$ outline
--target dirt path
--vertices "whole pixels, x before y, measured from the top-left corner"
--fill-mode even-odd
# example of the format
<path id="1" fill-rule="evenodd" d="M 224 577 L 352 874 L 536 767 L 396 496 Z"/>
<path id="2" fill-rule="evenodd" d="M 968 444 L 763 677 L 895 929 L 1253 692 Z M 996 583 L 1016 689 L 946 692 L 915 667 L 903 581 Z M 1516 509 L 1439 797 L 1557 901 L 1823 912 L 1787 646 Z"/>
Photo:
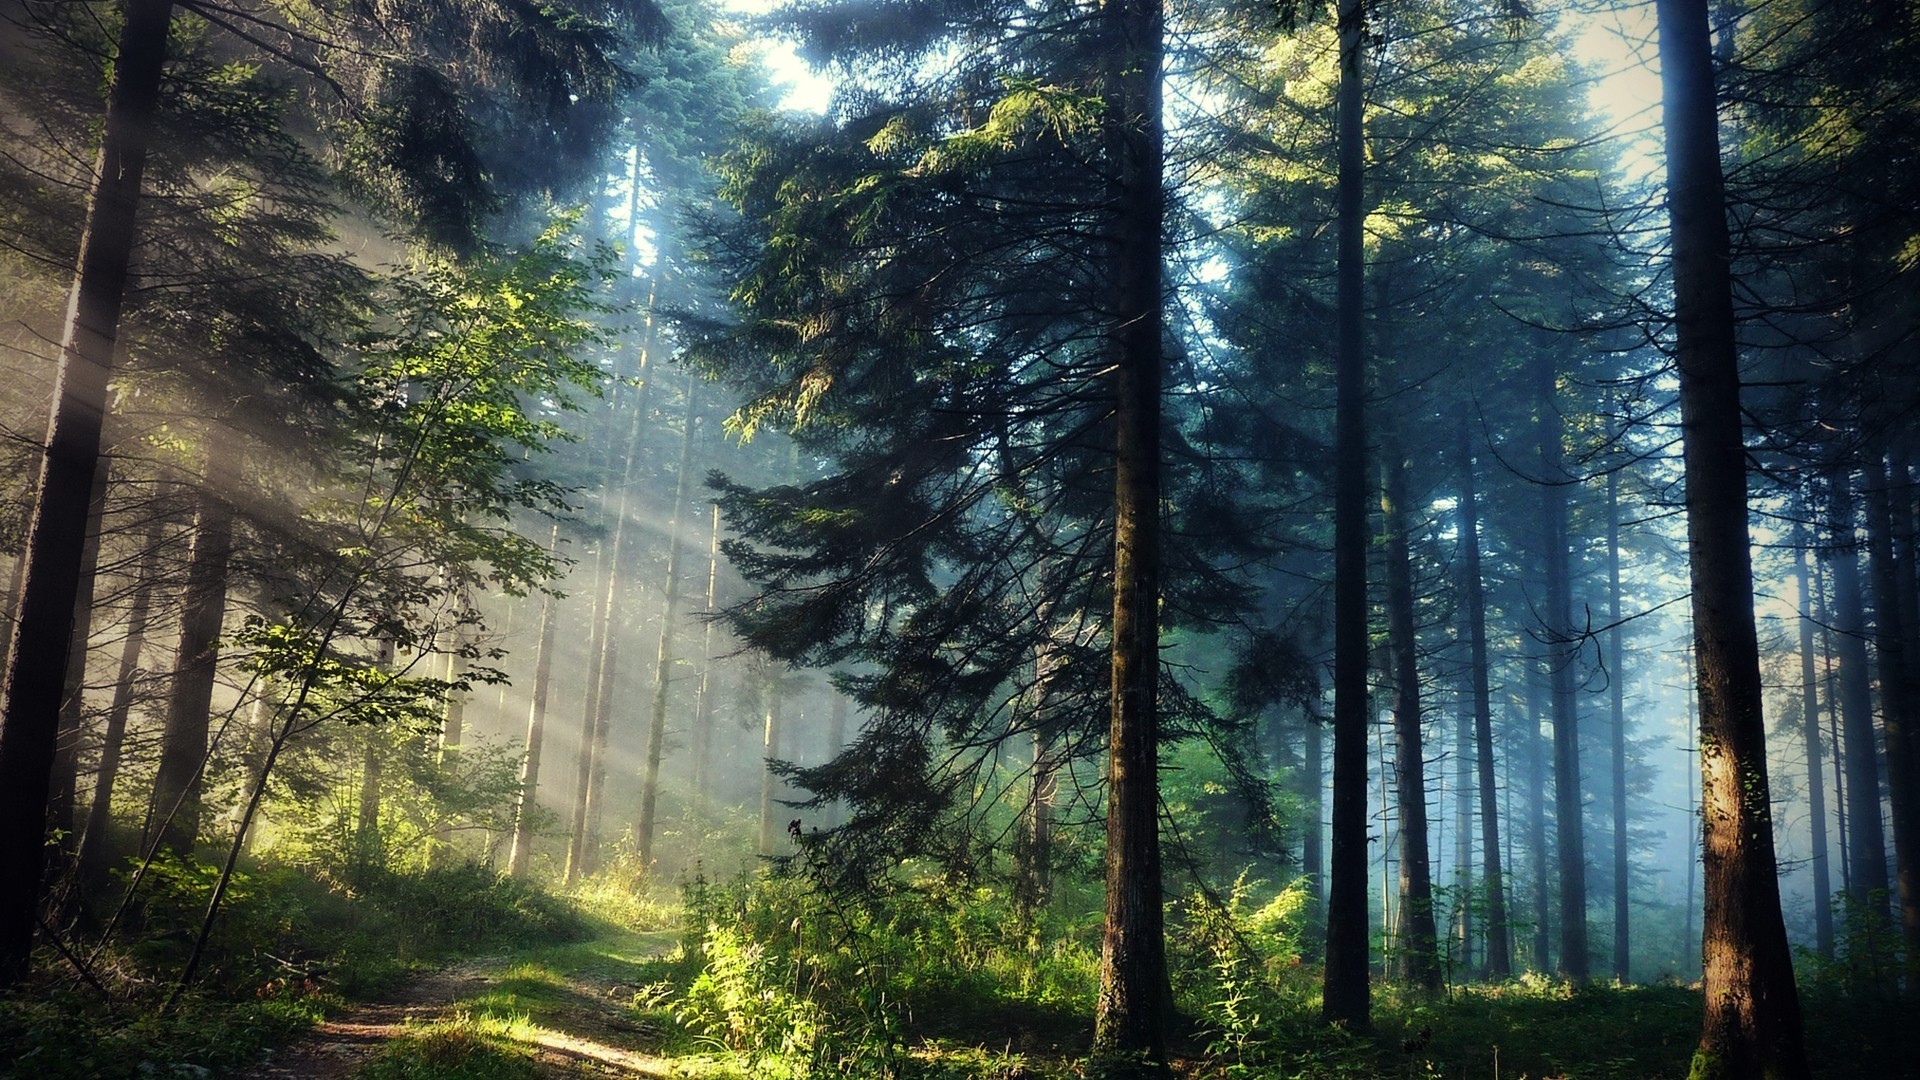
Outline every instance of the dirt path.
<path id="1" fill-rule="evenodd" d="M 501 960 L 478 959 L 412 979 L 376 1001 L 359 1004 L 277 1051 L 267 1061 L 235 1075 L 235 1080 L 349 1080 L 391 1040 L 415 1028 L 453 1017 L 458 1003 L 486 993 L 497 982 Z M 570 983 L 565 1006 L 543 1017 L 522 1042 L 548 1080 L 615 1077 L 671 1077 L 680 1075 L 663 1059 L 644 1052 L 650 1033 L 632 1021 L 610 986 L 584 980 Z"/>

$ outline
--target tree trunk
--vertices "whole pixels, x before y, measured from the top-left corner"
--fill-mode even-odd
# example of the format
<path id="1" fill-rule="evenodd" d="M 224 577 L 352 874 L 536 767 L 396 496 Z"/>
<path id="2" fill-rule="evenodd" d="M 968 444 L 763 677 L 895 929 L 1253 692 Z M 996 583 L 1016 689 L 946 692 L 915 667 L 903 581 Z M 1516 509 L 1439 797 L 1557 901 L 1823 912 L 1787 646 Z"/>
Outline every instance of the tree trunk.
<path id="1" fill-rule="evenodd" d="M 602 664 L 604 659 L 603 636 L 611 632 L 611 581 L 616 568 L 611 547 L 625 514 L 627 466 L 622 460 L 620 498 L 615 516 L 615 533 L 602 538 L 596 549 L 593 599 L 587 645 L 589 658 L 578 747 L 563 880 L 569 888 L 578 881 L 584 869 L 588 799 L 594 767 L 594 737 L 598 722 Z M 608 488 L 614 483 L 611 446 L 603 456 L 599 502 L 603 521 L 610 504 Z M 606 423 L 602 425 L 610 442 L 621 398 L 616 382 Z M 630 460 L 633 438 L 638 428 L 638 419 L 632 422 L 625 458 Z"/>
<path id="2" fill-rule="evenodd" d="M 1629 896 L 1630 874 L 1627 811 L 1627 745 L 1624 700 L 1624 670 L 1621 598 L 1619 531 L 1619 469 L 1611 469 L 1607 475 L 1607 530 L 1610 628 L 1608 646 L 1611 731 L 1613 866 L 1613 970 L 1615 979 L 1623 984 L 1630 980 L 1630 915 Z"/>
<path id="3" fill-rule="evenodd" d="M 1906 624 L 1906 607 L 1897 540 L 1904 540 L 1902 524 L 1893 512 L 1889 483 L 1905 479 L 1897 466 L 1890 474 L 1877 459 L 1871 464 L 1872 479 L 1867 487 L 1870 539 L 1874 580 L 1875 644 L 1880 663 L 1882 716 L 1895 862 L 1895 890 L 1910 977 L 1909 991 L 1920 997 L 1920 939 L 1920 792 L 1916 792 L 1913 731 L 1920 706 L 1915 697 L 1913 629 Z"/>
<path id="4" fill-rule="evenodd" d="M 93 796 L 80 846 L 79 863 L 82 884 L 89 888 L 104 884 L 111 859 L 112 792 L 117 780 L 134 689 L 141 675 L 139 662 L 149 620 L 153 586 L 162 532 L 157 526 L 147 536 L 129 612 L 114 691 L 105 722 L 100 757 L 94 779 Z"/>
<path id="5" fill-rule="evenodd" d="M 1057 790 L 1058 761 L 1049 716 L 1053 683 L 1060 661 L 1057 641 L 1050 625 L 1035 654 L 1031 712 L 1029 718 L 1032 754 L 1028 800 L 1023 817 L 1021 841 L 1018 854 L 1016 901 L 1031 930 L 1034 915 L 1045 905 L 1051 890 L 1053 820 Z M 1044 625 L 1051 622 L 1051 604 L 1042 602 L 1038 620 Z"/>
<path id="6" fill-rule="evenodd" d="M 1545 710 L 1542 705 L 1537 660 L 1527 660 L 1525 680 L 1525 704 L 1526 714 L 1520 734 L 1525 743 L 1528 783 L 1527 802 L 1528 848 L 1533 880 L 1532 968 L 1540 973 L 1550 970 L 1551 943 L 1550 884 L 1545 805 L 1548 774 L 1539 731 L 1541 717 Z"/>
<path id="7" fill-rule="evenodd" d="M 1398 894 L 1399 913 L 1396 930 L 1399 979 L 1417 988 L 1435 992 L 1441 985 L 1436 923 L 1433 908 L 1416 618 L 1406 514 L 1407 485 L 1404 455 L 1393 449 L 1383 451 L 1384 479 L 1381 502 L 1387 546 L 1386 559 L 1387 612 L 1394 678 L 1395 794 L 1400 826 Z"/>
<path id="8" fill-rule="evenodd" d="M 1799 631 L 1802 689 L 1802 733 L 1806 756 L 1812 851 L 1810 865 L 1813 877 L 1813 895 L 1817 953 L 1824 960 L 1832 960 L 1834 954 L 1829 857 L 1819 725 L 1820 716 L 1813 648 L 1815 619 L 1804 528 L 1796 527 L 1794 542 L 1797 549 L 1795 566 L 1800 610 Z"/>
<path id="9" fill-rule="evenodd" d="M 107 400 L 107 386 L 127 283 L 148 140 L 163 67 L 172 8 L 172 0 L 125 0 L 103 131 L 64 331 L 51 418 L 23 555 L 26 565 L 5 672 L 4 719 L 0 724 L 0 813 L 12 826 L 0 831 L 0 987 L 10 986 L 26 973 L 38 919 L 37 908 L 45 867 L 44 828 L 67 650 L 80 575 L 80 557 Z"/>
<path id="10" fill-rule="evenodd" d="M 1473 711 L 1471 695 L 1461 695 L 1457 702 L 1455 722 L 1454 761 L 1454 849 L 1452 875 L 1456 898 L 1453 936 L 1455 943 L 1454 962 L 1463 981 L 1471 979 L 1476 964 L 1475 941 L 1477 930 L 1474 917 L 1474 874 L 1472 865 L 1473 743 Z"/>
<path id="11" fill-rule="evenodd" d="M 1573 675 L 1577 652 L 1561 642 L 1572 636 L 1568 492 L 1562 445 L 1563 421 L 1559 414 L 1553 364 L 1542 362 L 1539 368 L 1539 450 L 1541 459 L 1546 603 L 1553 728 L 1553 779 L 1560 928 L 1557 973 L 1570 980 L 1585 980 L 1589 975 L 1586 874 L 1576 691 Z"/>
<path id="12" fill-rule="evenodd" d="M 1143 1062 L 1152 1072 L 1165 1072 L 1165 1027 L 1172 996 L 1165 956 L 1161 855 L 1158 831 L 1158 721 L 1161 461 L 1163 159 L 1161 119 L 1162 0 L 1107 0 L 1101 12 L 1108 52 L 1106 131 L 1114 210 L 1107 256 L 1113 282 L 1110 340 L 1114 350 L 1115 544 L 1105 870 L 1105 909 L 1094 1039 L 1095 1055 Z"/>
<path id="13" fill-rule="evenodd" d="M 1850 867 L 1850 898 L 1861 913 L 1887 914 L 1888 883 L 1883 820 L 1881 812 L 1877 741 L 1874 733 L 1862 593 L 1859 578 L 1851 471 L 1841 470 L 1830 475 L 1829 511 L 1832 546 L 1827 554 L 1833 582 L 1831 625 L 1838 652 L 1839 697 L 1843 733 L 1848 819 L 1845 835 Z"/>
<path id="14" fill-rule="evenodd" d="M 718 547 L 721 532 L 719 507 L 717 503 L 712 506 L 709 557 L 709 571 L 704 612 L 709 616 L 704 621 L 701 671 L 696 703 L 694 784 L 696 817 L 704 824 L 707 815 L 714 699 L 712 642 L 714 621 L 711 617 L 717 605 Z"/>
<path id="15" fill-rule="evenodd" d="M 651 873 L 659 781 L 659 769 L 664 747 L 671 670 L 674 664 L 674 634 L 679 614 L 680 592 L 680 566 L 682 555 L 681 516 L 690 494 L 691 465 L 696 428 L 697 383 L 693 370 L 689 367 L 685 395 L 682 443 L 678 467 L 673 515 L 668 526 L 668 559 L 665 572 L 666 597 L 659 634 L 638 831 L 639 862 L 642 873 Z"/>
<path id="16" fill-rule="evenodd" d="M 1740 1076 L 1792 1080 L 1808 1076 L 1793 969 L 1780 910 L 1770 811 L 1761 679 L 1753 606 L 1746 473 L 1727 223 L 1706 0 L 1658 0 L 1657 13 L 1665 124 L 1675 303 L 1674 338 L 1680 397 L 1700 724 L 1705 900 L 1703 945 L 1705 1018 L 1691 1073 L 1698 1080 Z"/>
<path id="17" fill-rule="evenodd" d="M 758 821 L 758 853 L 765 858 L 776 852 L 777 834 L 774 805 L 777 780 L 771 764 L 780 758 L 782 737 L 782 711 L 774 662 L 769 659 L 766 663 L 763 686 L 763 749 Z"/>
<path id="18" fill-rule="evenodd" d="M 1360 0 L 1341 0 L 1339 6 L 1340 68 L 1337 99 L 1339 242 L 1336 295 L 1338 327 L 1334 560 L 1334 735 L 1327 938 L 1323 992 L 1323 1020 L 1359 1031 L 1371 1028 L 1368 960 L 1366 743 L 1369 711 L 1367 699 L 1368 607 L 1366 576 L 1367 546 L 1364 315 L 1364 154 L 1362 124 L 1364 8 Z"/>
<path id="19" fill-rule="evenodd" d="M 1825 575 L 1822 564 L 1817 561 L 1813 564 L 1814 596 L 1820 615 L 1820 636 L 1825 683 L 1826 719 L 1828 727 L 1828 742 L 1833 758 L 1833 783 L 1832 790 L 1836 820 L 1838 843 L 1833 846 L 1840 852 L 1841 890 L 1851 896 L 1851 868 L 1849 858 L 1847 800 L 1838 699 L 1835 689 L 1835 663 L 1832 644 L 1832 629 L 1835 619 L 1824 581 Z"/>
<path id="20" fill-rule="evenodd" d="M 77 839 L 74 832 L 80 749 L 84 738 L 84 700 L 88 655 L 90 651 L 97 567 L 111 463 L 103 459 L 96 470 L 90 497 L 87 532 L 82 546 L 80 571 L 65 668 L 65 682 L 59 716 L 52 788 L 49 799 L 49 822 L 60 837 L 63 854 L 72 852 Z"/>
<path id="21" fill-rule="evenodd" d="M 1460 508 L 1460 542 L 1462 549 L 1462 567 L 1469 625 L 1469 642 L 1483 854 L 1483 875 L 1488 907 L 1487 950 L 1487 978 L 1498 981 L 1512 976 L 1512 948 L 1506 900 L 1493 744 L 1488 654 L 1475 473 L 1467 426 L 1463 420 L 1460 431 L 1462 488 Z"/>
<path id="22" fill-rule="evenodd" d="M 532 839 L 532 822 L 536 809 L 544 732 L 557 627 L 555 595 L 548 593 L 543 599 L 539 640 L 535 662 L 535 675 L 526 736 L 526 750 L 521 773 L 513 836 L 509 859 L 509 874 L 515 878 L 525 877 L 530 867 Z M 552 528 L 549 550 L 557 550 L 559 542 L 559 527 L 557 523 Z"/>
<path id="23" fill-rule="evenodd" d="M 607 578 L 604 622 L 600 628 L 600 676 L 592 734 L 582 767 L 588 769 L 583 828 L 575 830 L 579 845 L 578 874 L 589 874 L 598 868 L 605 803 L 606 760 L 613 715 L 612 703 L 619 677 L 620 633 L 614 614 L 628 556 L 631 496 L 635 486 L 639 439 L 647 416 L 651 387 L 651 351 L 654 344 L 653 310 L 658 280 L 649 285 L 644 339 L 638 360 L 637 383 L 633 395 L 633 418 L 623 465 L 621 491 L 612 547 L 612 569 Z"/>
<path id="24" fill-rule="evenodd" d="M 199 834 L 201 792 L 209 750 L 209 726 L 218 655 L 216 650 L 225 615 L 232 540 L 233 508 L 215 488 L 214 474 L 225 459 L 224 439 L 210 443 L 207 469 L 209 477 L 198 493 L 197 521 L 182 606 L 180 635 L 162 739 L 161 756 L 154 780 L 153 803 L 160 844 L 182 858 L 190 857 Z"/>
<path id="25" fill-rule="evenodd" d="M 379 727 L 369 726 L 364 731 L 363 753 L 354 842 L 354 859 L 358 870 L 364 877 L 385 864 L 385 848 L 381 824 L 385 752 Z M 388 639 L 378 643 L 375 663 L 381 671 L 391 671 L 395 661 L 395 644 Z"/>

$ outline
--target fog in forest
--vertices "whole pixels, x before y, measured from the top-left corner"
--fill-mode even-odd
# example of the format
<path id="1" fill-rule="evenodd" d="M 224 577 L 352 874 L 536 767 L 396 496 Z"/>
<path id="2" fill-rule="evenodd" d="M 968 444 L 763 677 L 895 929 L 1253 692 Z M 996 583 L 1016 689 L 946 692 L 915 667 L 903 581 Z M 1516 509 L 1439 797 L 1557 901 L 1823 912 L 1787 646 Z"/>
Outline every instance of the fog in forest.
<path id="1" fill-rule="evenodd" d="M 0 857 L 0 1077 L 1349 1077 L 1409 1075 L 1722 1078 L 1905 1075 L 1920 973 L 1920 395 L 1912 4 L 1341 0 L 1337 3 L 586 0 L 280 4 L 265 0 L 0 0 L 0 572 L 5 578 Z"/>

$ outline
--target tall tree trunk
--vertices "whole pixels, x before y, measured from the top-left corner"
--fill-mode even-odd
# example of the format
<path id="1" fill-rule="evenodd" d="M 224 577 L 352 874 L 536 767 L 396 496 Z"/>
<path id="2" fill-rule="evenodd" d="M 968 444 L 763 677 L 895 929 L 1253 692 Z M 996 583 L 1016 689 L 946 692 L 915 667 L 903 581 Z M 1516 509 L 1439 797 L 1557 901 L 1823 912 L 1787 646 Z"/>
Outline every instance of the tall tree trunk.
<path id="1" fill-rule="evenodd" d="M 704 824 L 708 809 L 708 794 L 715 692 L 713 686 L 713 620 L 711 616 L 717 606 L 718 546 L 721 533 L 719 507 L 717 503 L 712 506 L 707 590 L 704 611 L 709 617 L 704 620 L 701 670 L 695 712 L 695 754 L 694 777 L 696 817 Z"/>
<path id="2" fill-rule="evenodd" d="M 1859 573 L 1851 471 L 1839 470 L 1830 475 L 1829 502 L 1831 549 L 1827 553 L 1833 583 L 1831 625 L 1838 655 L 1839 698 L 1842 721 L 1848 817 L 1845 835 L 1850 867 L 1850 897 L 1858 911 L 1887 914 L 1888 886 L 1884 825 L 1881 812 L 1877 741 L 1874 733 L 1863 602 Z"/>
<path id="3" fill-rule="evenodd" d="M 1867 489 L 1870 539 L 1874 580 L 1875 643 L 1880 662 L 1882 717 L 1895 862 L 1895 884 L 1911 992 L 1919 997 L 1920 969 L 1920 792 L 1916 792 L 1913 731 L 1920 705 L 1915 699 L 1913 628 L 1908 626 L 1898 540 L 1903 540 L 1903 523 L 1893 512 L 1889 484 L 1905 478 L 1901 469 L 1886 470 L 1879 459 L 1873 460 Z"/>
<path id="4" fill-rule="evenodd" d="M 1398 894 L 1399 914 L 1396 931 L 1399 979 L 1423 990 L 1438 990 L 1441 985 L 1436 923 L 1433 908 L 1418 649 L 1410 551 L 1406 515 L 1407 483 L 1404 455 L 1394 448 L 1382 451 L 1383 479 L 1381 506 L 1385 525 L 1387 609 L 1394 679 L 1395 795 L 1400 827 Z"/>
<path id="5" fill-rule="evenodd" d="M 1311 951 L 1315 946 L 1324 944 L 1325 893 L 1325 844 L 1324 825 L 1326 810 L 1324 803 L 1325 771 L 1324 720 L 1310 710 L 1304 718 L 1301 782 L 1304 820 L 1301 841 L 1301 874 L 1307 878 L 1310 898 L 1310 909 L 1307 921 L 1308 930 L 1302 943 L 1304 949 Z M 1312 930 L 1317 922 L 1322 932 L 1317 942 L 1312 940 Z"/>
<path id="6" fill-rule="evenodd" d="M 1031 712 L 1029 718 L 1032 755 L 1028 799 L 1024 811 L 1018 859 L 1016 893 L 1019 909 L 1031 928 L 1034 915 L 1045 905 L 1051 890 L 1053 820 L 1057 793 L 1057 770 L 1059 766 L 1050 719 L 1054 682 L 1061 660 L 1056 636 L 1051 624 L 1051 604 L 1042 603 L 1037 619 L 1048 629 L 1035 654 Z"/>
<path id="7" fill-rule="evenodd" d="M 1525 716 L 1521 732 L 1525 744 L 1528 783 L 1527 802 L 1528 851 L 1533 882 L 1532 894 L 1534 923 L 1532 930 L 1532 968 L 1540 973 L 1550 970 L 1551 942 L 1549 858 L 1545 810 L 1548 773 L 1540 735 L 1540 720 L 1545 711 L 1543 707 L 1537 659 L 1529 659 L 1525 664 Z"/>
<path id="8" fill-rule="evenodd" d="M 107 388 L 134 243 L 146 152 L 165 56 L 173 0 L 125 0 L 103 131 L 64 331 L 51 418 L 23 555 L 26 565 L 4 677 L 4 719 L 0 723 L 0 814 L 12 827 L 0 829 L 0 987 L 10 986 L 26 973 L 38 919 L 37 908 L 45 868 L 44 827 L 71 622 L 79 585 L 81 548 L 87 525 L 87 509 L 107 405 Z"/>
<path id="9" fill-rule="evenodd" d="M 1475 923 L 1472 811 L 1473 799 L 1473 711 L 1471 695 L 1461 695 L 1457 702 L 1455 722 L 1454 759 L 1454 849 L 1452 875 L 1455 892 L 1455 962 L 1463 980 L 1470 979 L 1476 964 L 1475 942 L 1477 930 Z"/>
<path id="10" fill-rule="evenodd" d="M 1613 973 L 1620 983 L 1630 981 L 1629 841 L 1627 815 L 1627 745 L 1624 700 L 1624 668 L 1619 535 L 1619 469 L 1610 469 L 1607 475 L 1607 531 L 1610 629 L 1608 642 L 1609 688 L 1611 719 L 1611 766 L 1613 855 Z"/>
<path id="11" fill-rule="evenodd" d="M 530 867 L 533 819 L 536 809 L 545 725 L 557 628 L 557 598 L 549 592 L 543 600 L 533 688 L 512 841 L 509 859 L 509 874 L 516 878 L 526 876 Z M 559 527 L 557 523 L 552 528 L 549 550 L 557 550 L 559 542 Z"/>
<path id="12" fill-rule="evenodd" d="M 385 845 L 381 820 L 386 749 L 380 728 L 368 725 L 363 732 L 362 760 L 354 841 L 354 863 L 363 880 L 370 878 L 373 871 L 385 866 Z M 396 647 L 392 640 L 381 640 L 377 646 L 375 662 L 380 671 L 390 672 L 395 665 Z M 258 799 L 249 801 L 257 811 Z M 210 905 L 209 918 L 216 909 Z"/>
<path id="13" fill-rule="evenodd" d="M 1135 1058 L 1164 1073 L 1166 1021 L 1172 998 L 1164 947 L 1161 851 L 1158 832 L 1159 666 L 1161 399 L 1163 374 L 1162 241 L 1164 205 L 1161 112 L 1162 0 L 1104 0 L 1101 23 L 1107 36 L 1106 136 L 1112 180 L 1113 214 L 1107 254 L 1114 304 L 1111 314 L 1115 424 L 1115 548 L 1105 873 L 1105 911 L 1093 1046 L 1098 1056 Z"/>
<path id="14" fill-rule="evenodd" d="M 162 739 L 161 756 L 154 780 L 153 802 L 161 845 L 183 858 L 190 856 L 199 834 L 202 781 L 209 750 L 209 726 L 218 655 L 217 644 L 225 616 L 233 524 L 233 508 L 215 488 L 214 474 L 227 455 L 223 440 L 214 439 L 208 451 L 208 481 L 199 489 L 196 527 L 183 599 L 180 635 Z"/>
<path id="15" fill-rule="evenodd" d="M 1357 1031 L 1371 1028 L 1368 960 L 1366 743 L 1369 712 L 1367 697 L 1368 632 L 1366 466 L 1364 316 L 1364 155 L 1362 123 L 1365 18 L 1362 0 L 1341 0 L 1339 7 L 1340 72 L 1337 91 L 1338 257 L 1336 292 L 1338 328 L 1334 558 L 1334 736 L 1327 936 L 1322 1019 Z"/>
<path id="16" fill-rule="evenodd" d="M 637 384 L 633 393 L 633 418 L 623 465 L 621 491 L 612 548 L 612 569 L 607 579 L 605 621 L 600 629 L 600 674 L 596 714 L 587 755 L 587 779 L 583 828 L 575 832 L 579 839 L 579 874 L 591 874 L 598 866 L 605 806 L 606 761 L 613 716 L 613 700 L 619 679 L 620 629 L 614 615 L 628 557 L 632 529 L 629 525 L 632 492 L 635 488 L 639 440 L 648 411 L 652 385 L 651 362 L 655 341 L 654 310 L 658 279 L 649 284 L 643 343 L 638 359 Z"/>
<path id="17" fill-rule="evenodd" d="M 1469 642 L 1483 854 L 1483 875 L 1488 907 L 1487 952 L 1487 977 L 1497 981 L 1512 976 L 1512 948 L 1507 909 L 1493 745 L 1489 668 L 1475 470 L 1467 426 L 1463 420 L 1460 430 L 1462 487 L 1460 507 L 1460 542 L 1462 550 L 1462 567 L 1469 625 Z"/>
<path id="18" fill-rule="evenodd" d="M 1797 992 L 1780 906 L 1770 811 L 1761 679 L 1753 605 L 1746 476 L 1727 222 L 1706 0 L 1657 0 L 1657 22 L 1662 73 L 1675 305 L 1674 339 L 1680 398 L 1696 664 L 1700 703 L 1704 868 L 1704 1022 L 1691 1074 L 1698 1080 L 1743 1076 L 1793 1080 L 1808 1076 Z"/>
<path id="19" fill-rule="evenodd" d="M 690 495 L 691 464 L 696 428 L 697 381 L 693 370 L 689 368 L 685 393 L 682 443 L 679 458 L 673 514 L 668 527 L 668 558 L 665 574 L 665 604 L 659 633 L 638 832 L 639 863 L 643 873 L 651 873 L 660 765 L 665 741 L 669 684 L 674 661 L 674 638 L 681 598 L 679 577 L 682 555 L 681 516 Z"/>
<path id="20" fill-rule="evenodd" d="M 758 854 L 770 857 L 776 850 L 778 825 L 775 819 L 774 803 L 777 779 L 771 764 L 780 758 L 782 741 L 782 707 L 773 660 L 769 659 L 766 663 L 763 686 L 763 748 L 758 820 Z"/>
<path id="21" fill-rule="evenodd" d="M 1553 779 L 1560 930 L 1557 972 L 1565 978 L 1584 981 L 1589 975 L 1586 873 L 1576 690 L 1572 669 L 1578 655 L 1562 641 L 1572 636 L 1568 492 L 1562 445 L 1563 423 L 1558 407 L 1554 365 L 1543 362 L 1539 368 L 1539 429 L 1542 482 L 1546 606 L 1553 731 Z"/>
<path id="22" fill-rule="evenodd" d="M 594 738 L 598 722 L 602 664 L 604 657 L 603 636 L 611 631 L 612 596 L 610 586 L 615 569 L 612 546 L 625 512 L 626 475 L 633 439 L 631 432 L 620 468 L 620 499 L 617 505 L 610 498 L 614 480 L 613 451 L 610 445 L 602 455 L 599 502 L 603 522 L 609 508 L 616 505 L 614 532 L 602 538 L 596 549 L 593 599 L 588 639 L 589 664 L 586 679 L 563 879 L 569 888 L 578 881 L 583 871 L 589 791 L 592 780 L 595 753 Z M 621 400 L 620 385 L 616 383 L 602 432 L 610 444 Z M 638 419 L 629 424 L 633 434 L 638 432 Z"/>
<path id="23" fill-rule="evenodd" d="M 1813 653 L 1815 615 L 1804 528 L 1796 527 L 1794 541 L 1797 550 L 1795 567 L 1800 608 L 1799 631 L 1802 689 L 1802 734 L 1806 755 L 1812 852 L 1810 866 L 1813 877 L 1813 894 L 1817 953 L 1826 961 L 1834 957 L 1830 872 L 1827 843 L 1827 829 L 1819 725 L 1820 716 L 1816 677 L 1816 663 Z"/>
<path id="24" fill-rule="evenodd" d="M 88 526 L 81 553 L 80 579 L 77 588 L 65 668 L 65 684 L 60 709 L 52 788 L 49 798 L 49 823 L 61 838 L 62 854 L 71 853 L 77 841 L 74 831 L 80 749 L 84 738 L 84 700 L 88 655 L 90 651 L 99 549 L 110 473 L 110 461 L 103 459 L 96 470 L 89 501 Z"/>
<path id="25" fill-rule="evenodd" d="M 1838 843 L 1833 846 L 1840 852 L 1841 890 L 1851 896 L 1851 868 L 1849 858 L 1847 800 L 1838 699 L 1832 641 L 1835 616 L 1826 591 L 1824 565 L 1816 560 L 1813 565 L 1814 599 L 1820 614 L 1820 634 L 1823 668 L 1827 674 L 1824 680 L 1828 737 L 1833 759 L 1833 800 L 1835 809 Z"/>
<path id="26" fill-rule="evenodd" d="M 89 888 L 104 884 L 111 859 L 112 793 L 117 780 L 134 689 L 140 677 L 139 659 L 144 645 L 162 532 L 157 526 L 148 533 L 129 610 L 112 701 L 106 717 L 99 760 L 94 779 L 93 796 L 80 846 L 79 863 L 82 884 Z"/>

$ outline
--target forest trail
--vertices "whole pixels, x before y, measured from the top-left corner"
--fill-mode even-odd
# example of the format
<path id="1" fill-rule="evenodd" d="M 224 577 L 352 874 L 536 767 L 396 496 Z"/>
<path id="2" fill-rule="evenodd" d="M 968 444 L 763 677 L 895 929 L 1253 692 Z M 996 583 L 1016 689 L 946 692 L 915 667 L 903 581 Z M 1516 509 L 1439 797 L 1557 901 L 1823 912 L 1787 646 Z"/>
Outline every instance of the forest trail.
<path id="1" fill-rule="evenodd" d="M 527 1055 L 543 1080 L 583 1080 L 587 1078 L 684 1076 L 667 1061 L 646 1051 L 658 1035 L 636 1019 L 627 1005 L 637 988 L 605 964 L 533 963 L 520 957 L 474 958 L 414 977 L 371 1001 L 358 1003 L 277 1051 L 266 1061 L 236 1075 L 237 1080 L 351 1080 L 402 1040 L 424 1043 L 453 1032 L 443 1045 L 467 1045 L 479 1040 Z M 571 947 L 563 951 L 575 955 L 596 945 L 632 945 L 632 938 Z M 427 1050 L 429 1057 L 447 1052 Z"/>

